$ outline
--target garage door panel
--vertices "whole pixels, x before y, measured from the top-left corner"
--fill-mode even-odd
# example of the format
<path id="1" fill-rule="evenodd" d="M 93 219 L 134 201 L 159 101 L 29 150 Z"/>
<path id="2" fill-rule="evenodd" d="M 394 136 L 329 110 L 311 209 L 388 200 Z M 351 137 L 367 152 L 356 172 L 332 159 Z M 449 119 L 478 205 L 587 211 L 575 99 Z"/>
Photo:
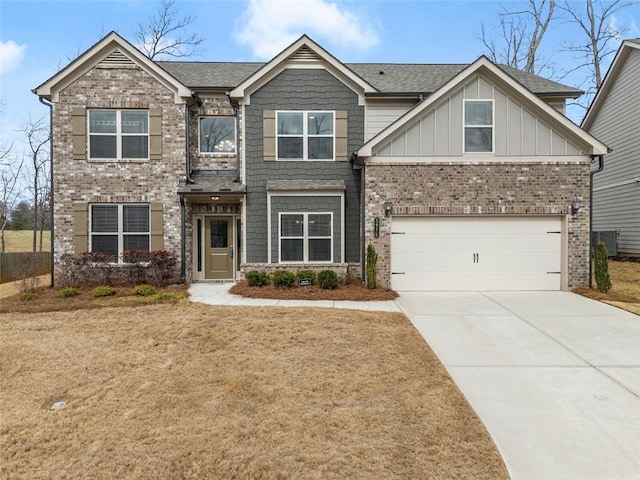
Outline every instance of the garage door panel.
<path id="1" fill-rule="evenodd" d="M 392 231 L 402 233 L 392 235 L 391 246 L 392 288 L 399 290 L 558 290 L 561 286 L 562 241 L 561 228 L 561 217 L 512 217 L 392 217 Z"/>

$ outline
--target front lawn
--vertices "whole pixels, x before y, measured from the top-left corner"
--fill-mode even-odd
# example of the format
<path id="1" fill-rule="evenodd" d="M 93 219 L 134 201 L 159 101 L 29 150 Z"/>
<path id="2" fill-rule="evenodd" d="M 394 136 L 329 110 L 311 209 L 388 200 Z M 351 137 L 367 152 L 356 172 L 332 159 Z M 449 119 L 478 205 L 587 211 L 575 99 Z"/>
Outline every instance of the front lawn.
<path id="1" fill-rule="evenodd" d="M 109 479 L 271 479 L 300 478 L 406 479 L 410 478 L 507 479 L 504 465 L 488 434 L 421 336 L 402 314 L 319 309 L 213 307 L 184 301 L 172 304 L 39 313 L 4 313 L 0 325 L 0 478 L 25 479 L 74 478 Z"/>

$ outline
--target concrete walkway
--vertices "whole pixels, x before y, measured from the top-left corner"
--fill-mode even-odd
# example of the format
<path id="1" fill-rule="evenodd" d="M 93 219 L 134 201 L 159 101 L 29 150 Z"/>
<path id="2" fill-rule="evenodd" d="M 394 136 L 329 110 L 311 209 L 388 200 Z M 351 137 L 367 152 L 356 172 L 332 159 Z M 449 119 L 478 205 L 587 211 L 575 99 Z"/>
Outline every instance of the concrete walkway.
<path id="1" fill-rule="evenodd" d="M 217 305 L 265 306 L 308 306 L 404 312 L 441 360 L 488 430 L 502 455 L 513 480 L 559 479 L 568 480 L 640 480 L 640 316 L 568 292 L 440 292 L 426 293 L 402 292 L 395 302 L 285 301 L 241 298 L 227 293 L 231 284 L 192 284 L 189 291 L 192 300 Z"/>

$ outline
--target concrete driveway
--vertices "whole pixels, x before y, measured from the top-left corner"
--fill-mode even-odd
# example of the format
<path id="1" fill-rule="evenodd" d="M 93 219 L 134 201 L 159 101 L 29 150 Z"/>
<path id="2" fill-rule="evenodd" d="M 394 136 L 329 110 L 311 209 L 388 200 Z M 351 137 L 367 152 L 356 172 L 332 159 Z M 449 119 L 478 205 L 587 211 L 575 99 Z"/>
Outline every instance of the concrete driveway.
<path id="1" fill-rule="evenodd" d="M 580 479 L 640 479 L 640 316 L 567 292 L 413 293 L 401 293 L 396 302 L 431 346 L 480 417 L 500 450 L 512 479 Z"/>

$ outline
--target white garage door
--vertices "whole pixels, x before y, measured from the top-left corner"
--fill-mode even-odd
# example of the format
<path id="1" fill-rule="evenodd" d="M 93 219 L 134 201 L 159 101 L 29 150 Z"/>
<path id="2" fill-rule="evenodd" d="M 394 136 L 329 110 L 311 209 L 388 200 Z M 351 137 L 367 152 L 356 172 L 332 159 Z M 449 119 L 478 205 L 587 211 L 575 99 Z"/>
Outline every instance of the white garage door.
<path id="1" fill-rule="evenodd" d="M 398 291 L 470 290 L 557 290 L 561 289 L 562 240 L 561 217 L 393 217 L 391 241 L 391 287 Z"/>

